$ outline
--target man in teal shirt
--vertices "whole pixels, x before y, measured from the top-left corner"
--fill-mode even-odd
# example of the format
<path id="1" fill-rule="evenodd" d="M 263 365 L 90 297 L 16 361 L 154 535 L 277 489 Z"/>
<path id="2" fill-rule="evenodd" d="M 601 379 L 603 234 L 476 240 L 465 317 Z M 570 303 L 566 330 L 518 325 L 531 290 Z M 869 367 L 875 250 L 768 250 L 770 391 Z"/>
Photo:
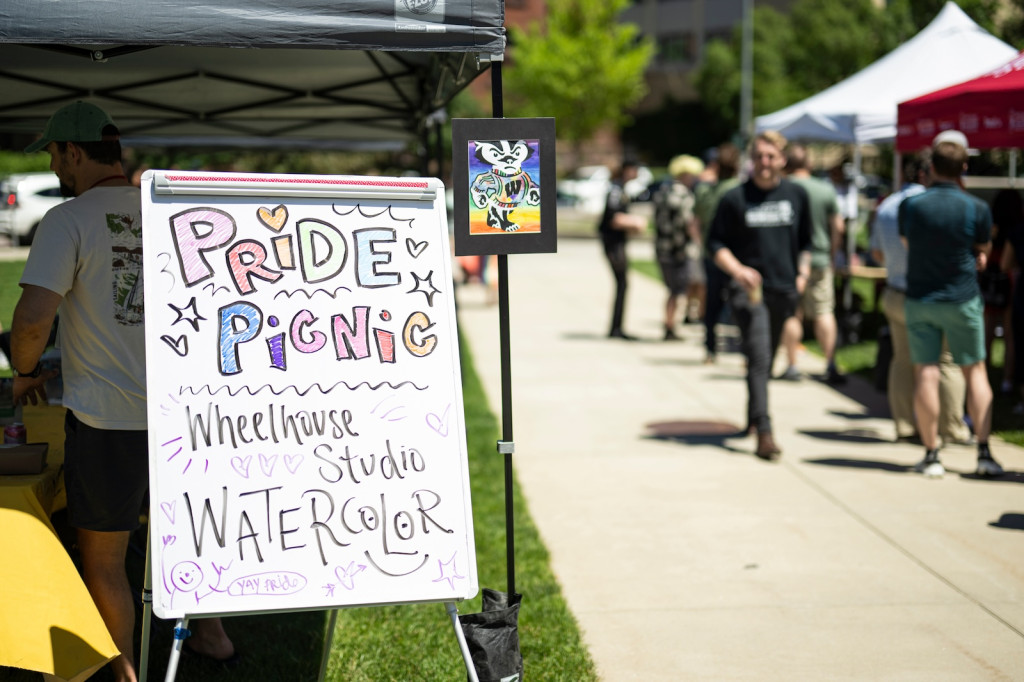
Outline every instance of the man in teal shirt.
<path id="1" fill-rule="evenodd" d="M 905 309 L 911 358 L 915 369 L 915 407 L 920 435 L 926 449 L 925 457 L 914 469 L 928 477 L 939 478 L 946 472 L 938 456 L 939 362 L 944 334 L 955 363 L 960 365 L 967 385 L 967 402 L 978 444 L 977 474 L 981 476 L 1000 476 L 1004 471 L 991 455 L 988 441 L 991 427 L 993 397 L 985 365 L 983 305 L 977 281 L 977 271 L 984 268 L 990 246 L 992 219 L 987 204 L 963 191 L 958 182 L 967 165 L 967 137 L 960 132 L 951 130 L 938 134 L 933 143 L 933 184 L 926 192 L 904 199 L 898 210 L 899 230 L 908 247 L 907 287 Z"/>

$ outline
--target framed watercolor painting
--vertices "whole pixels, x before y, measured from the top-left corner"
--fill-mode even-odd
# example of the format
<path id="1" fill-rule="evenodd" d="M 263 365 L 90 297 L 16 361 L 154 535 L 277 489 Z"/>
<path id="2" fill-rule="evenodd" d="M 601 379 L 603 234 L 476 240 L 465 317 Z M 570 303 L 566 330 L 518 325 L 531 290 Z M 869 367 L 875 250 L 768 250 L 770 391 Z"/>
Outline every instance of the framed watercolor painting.
<path id="1" fill-rule="evenodd" d="M 452 119 L 454 228 L 455 256 L 527 253 L 552 253 L 557 251 L 557 230 L 555 192 L 555 118 L 534 118 L 530 119 Z"/>

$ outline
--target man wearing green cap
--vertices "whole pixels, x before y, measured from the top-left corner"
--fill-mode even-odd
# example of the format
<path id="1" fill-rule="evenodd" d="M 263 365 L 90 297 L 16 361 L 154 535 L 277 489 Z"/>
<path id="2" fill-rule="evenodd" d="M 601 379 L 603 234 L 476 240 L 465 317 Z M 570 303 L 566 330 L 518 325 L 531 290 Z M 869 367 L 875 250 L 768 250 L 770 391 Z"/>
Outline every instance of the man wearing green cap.
<path id="1" fill-rule="evenodd" d="M 11 341 L 15 399 L 22 403 L 45 400 L 44 382 L 57 372 L 41 373 L 39 361 L 56 315 L 60 311 L 58 345 L 61 349 L 65 408 L 65 478 L 69 524 L 76 528 L 85 582 L 121 654 L 110 663 L 117 681 L 136 681 L 133 647 L 134 617 L 133 596 L 124 567 L 131 532 L 140 526 L 139 515 L 148 485 L 148 459 L 142 265 L 141 195 L 124 174 L 118 130 L 107 113 L 97 106 L 79 101 L 61 108 L 50 119 L 41 136 L 25 152 L 47 150 L 64 195 L 75 198 L 50 210 L 41 221 L 20 282 L 23 290 L 14 313 Z M 184 649 L 223 661 L 236 655 L 218 619 L 196 620 L 196 638 Z"/>

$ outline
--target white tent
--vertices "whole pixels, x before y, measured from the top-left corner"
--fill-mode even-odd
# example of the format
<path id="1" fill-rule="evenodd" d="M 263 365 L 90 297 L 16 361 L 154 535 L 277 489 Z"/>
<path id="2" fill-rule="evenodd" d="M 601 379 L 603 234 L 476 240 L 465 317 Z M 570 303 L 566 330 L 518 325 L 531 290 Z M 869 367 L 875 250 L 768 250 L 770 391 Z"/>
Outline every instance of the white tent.
<path id="1" fill-rule="evenodd" d="M 1012 59 L 1018 51 L 979 27 L 951 0 L 929 25 L 901 46 L 859 72 L 815 95 L 776 112 L 755 118 L 756 131 L 778 130 L 788 138 L 846 143 L 871 143 L 891 141 L 896 137 L 897 106 L 901 102 L 980 75 Z"/>

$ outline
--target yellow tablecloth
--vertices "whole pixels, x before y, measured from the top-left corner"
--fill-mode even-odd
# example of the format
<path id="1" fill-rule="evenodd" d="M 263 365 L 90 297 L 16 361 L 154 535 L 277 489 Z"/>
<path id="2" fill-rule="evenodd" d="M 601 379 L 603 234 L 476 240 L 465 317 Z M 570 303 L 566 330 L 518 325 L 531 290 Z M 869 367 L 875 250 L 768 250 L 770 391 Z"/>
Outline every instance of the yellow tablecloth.
<path id="1" fill-rule="evenodd" d="M 0 604 L 0 665 L 27 669 L 65 680 L 83 681 L 118 654 L 117 650 L 84 584 L 49 520 L 49 515 L 66 505 L 63 484 L 63 408 L 27 406 L 23 414 L 30 442 L 48 442 L 50 446 L 47 469 L 40 475 L 0 476 Z"/>

